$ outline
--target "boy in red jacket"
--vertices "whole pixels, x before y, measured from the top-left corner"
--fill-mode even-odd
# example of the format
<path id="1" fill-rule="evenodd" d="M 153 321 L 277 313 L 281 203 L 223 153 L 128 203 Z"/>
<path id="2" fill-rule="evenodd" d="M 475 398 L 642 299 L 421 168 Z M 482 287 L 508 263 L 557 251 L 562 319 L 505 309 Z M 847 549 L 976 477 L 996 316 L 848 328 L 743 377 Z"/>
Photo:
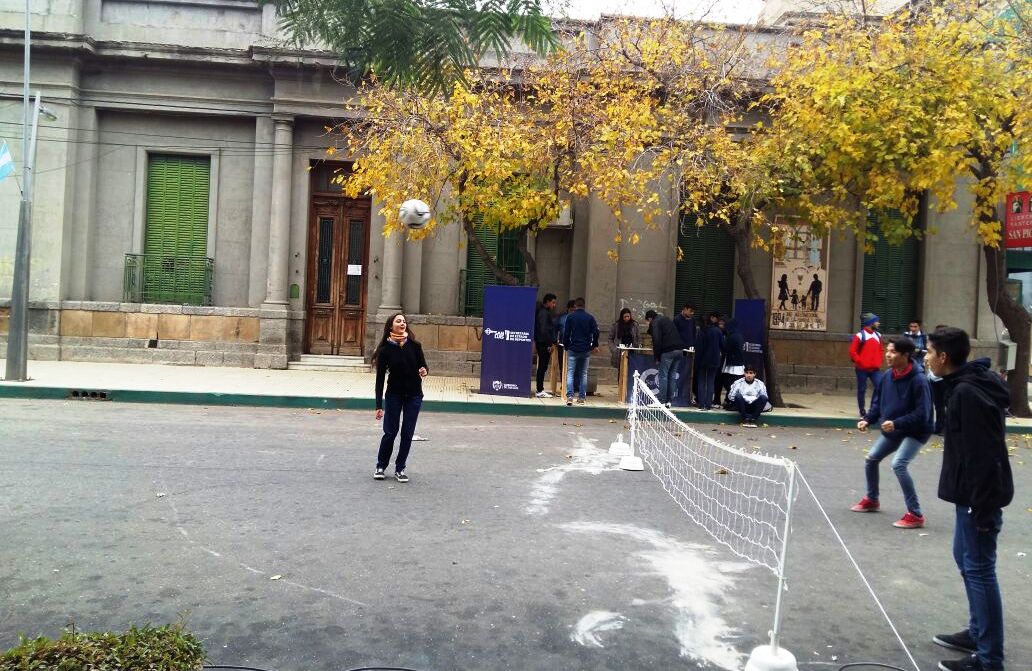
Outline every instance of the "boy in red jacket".
<path id="1" fill-rule="evenodd" d="M 857 382 L 857 399 L 860 418 L 866 417 L 866 405 L 865 400 L 868 379 L 876 390 L 880 379 L 880 369 L 883 356 L 881 338 L 881 334 L 876 330 L 880 324 L 879 318 L 876 314 L 868 312 L 861 316 L 862 329 L 853 336 L 849 351 L 850 357 L 855 367 Z"/>

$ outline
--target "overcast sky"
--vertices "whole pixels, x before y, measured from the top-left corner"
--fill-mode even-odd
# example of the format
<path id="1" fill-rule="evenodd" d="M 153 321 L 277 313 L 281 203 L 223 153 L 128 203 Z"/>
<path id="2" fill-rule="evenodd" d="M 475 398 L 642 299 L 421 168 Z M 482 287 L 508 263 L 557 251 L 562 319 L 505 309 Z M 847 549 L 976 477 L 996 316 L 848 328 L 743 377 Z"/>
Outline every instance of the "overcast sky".
<path id="1" fill-rule="evenodd" d="M 656 16 L 666 14 L 671 8 L 677 17 L 699 16 L 705 12 L 711 20 L 723 22 L 746 23 L 754 21 L 762 8 L 764 0 L 546 0 L 546 5 L 554 16 L 566 16 L 583 19 L 597 19 L 602 13 L 644 16 Z"/>

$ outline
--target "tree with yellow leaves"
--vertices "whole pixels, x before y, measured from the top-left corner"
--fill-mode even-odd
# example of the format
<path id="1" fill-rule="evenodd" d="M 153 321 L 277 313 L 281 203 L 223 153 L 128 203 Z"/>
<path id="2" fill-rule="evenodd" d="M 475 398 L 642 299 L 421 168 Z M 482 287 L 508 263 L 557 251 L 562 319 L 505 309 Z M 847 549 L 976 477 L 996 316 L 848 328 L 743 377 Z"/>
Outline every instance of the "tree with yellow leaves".
<path id="1" fill-rule="evenodd" d="M 973 0 L 920 6 L 875 23 L 860 17 L 830 17 L 825 26 L 809 28 L 781 65 L 766 102 L 775 111 L 768 130 L 770 152 L 780 155 L 794 176 L 795 204 L 816 227 L 851 229 L 868 241 L 881 234 L 891 243 L 922 233 L 913 226 L 924 196 L 940 211 L 956 208 L 957 189 L 968 190 L 974 203 L 969 224 L 975 238 L 981 243 L 988 270 L 986 284 L 989 305 L 1017 344 L 1016 369 L 1008 376 L 1014 415 L 1030 416 L 1027 387 L 1032 320 L 1026 310 L 1005 291 L 1006 263 L 1001 217 L 1003 198 L 1032 173 L 1032 110 L 1027 101 L 1032 86 L 1032 61 L 1027 41 L 1021 37 L 1022 24 L 998 13 L 998 7 Z M 884 216 L 890 211 L 900 211 L 903 219 Z M 867 226 L 869 212 L 879 226 Z"/>

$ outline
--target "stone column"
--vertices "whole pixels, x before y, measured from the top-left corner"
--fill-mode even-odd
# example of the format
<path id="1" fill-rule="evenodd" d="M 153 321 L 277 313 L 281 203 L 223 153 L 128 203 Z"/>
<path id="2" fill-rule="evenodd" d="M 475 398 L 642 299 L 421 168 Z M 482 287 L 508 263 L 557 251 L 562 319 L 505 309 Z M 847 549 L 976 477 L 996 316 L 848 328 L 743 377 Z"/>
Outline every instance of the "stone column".
<path id="1" fill-rule="evenodd" d="M 272 177 L 273 155 L 270 149 L 273 145 L 273 124 L 271 116 L 260 116 L 255 119 L 255 140 L 253 170 L 252 222 L 251 227 L 249 275 L 248 306 L 257 307 L 263 303 L 267 293 L 270 219 L 270 198 L 264 196 L 272 191 Z"/>
<path id="2" fill-rule="evenodd" d="M 283 306 L 283 310 L 288 304 L 288 287 L 290 228 L 290 209 L 293 155 L 292 117 L 274 116 L 273 121 L 274 153 L 272 171 L 272 188 L 271 192 L 268 261 L 268 275 L 265 304 L 272 306 Z"/>
<path id="3" fill-rule="evenodd" d="M 421 301 L 423 254 L 424 241 L 403 241 L 403 253 L 402 302 L 405 314 L 420 314 L 422 301 Z"/>
<path id="4" fill-rule="evenodd" d="M 381 301 L 377 311 L 378 319 L 386 319 L 389 313 L 401 311 L 404 247 L 404 241 L 401 233 L 395 232 L 384 240 L 382 280 Z"/>
<path id="5" fill-rule="evenodd" d="M 288 297 L 290 234 L 290 214 L 293 153 L 293 118 L 289 116 L 273 116 L 273 143 L 272 183 L 269 212 L 268 267 L 265 299 L 261 306 L 259 349 L 255 357 L 255 368 L 286 368 L 288 359 Z"/>

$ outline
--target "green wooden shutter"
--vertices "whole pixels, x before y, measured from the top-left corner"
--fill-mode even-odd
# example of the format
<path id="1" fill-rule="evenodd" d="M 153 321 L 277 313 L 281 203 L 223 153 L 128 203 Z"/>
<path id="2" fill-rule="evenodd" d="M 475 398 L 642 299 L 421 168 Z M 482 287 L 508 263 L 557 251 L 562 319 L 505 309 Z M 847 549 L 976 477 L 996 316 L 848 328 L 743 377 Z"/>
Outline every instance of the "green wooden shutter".
<path id="1" fill-rule="evenodd" d="M 526 234 L 521 230 L 506 230 L 499 235 L 498 230 L 481 226 L 482 217 L 478 216 L 473 219 L 478 237 L 493 259 L 507 271 L 517 277 L 522 285 L 525 278 L 525 263 L 518 247 L 518 236 Z M 500 284 L 497 278 L 484 262 L 472 244 L 467 243 L 465 312 L 466 316 L 483 316 L 483 290 L 485 286 Z"/>
<path id="2" fill-rule="evenodd" d="M 901 245 L 891 245 L 880 235 L 871 253 L 865 255 L 862 300 L 862 312 L 872 312 L 880 316 L 882 330 L 888 333 L 901 333 L 905 331 L 910 320 L 916 318 L 918 255 L 918 241 L 911 237 Z M 892 219 L 898 219 L 902 216 L 896 212 L 890 212 L 886 215 Z M 869 215 L 868 222 L 873 226 L 877 225 L 874 215 Z"/>
<path id="3" fill-rule="evenodd" d="M 210 159 L 206 157 L 163 155 L 151 155 L 148 162 L 146 217 L 144 249 L 144 301 L 149 302 L 200 304 L 210 301 L 210 264 L 206 261 L 209 215 Z"/>
<path id="4" fill-rule="evenodd" d="M 702 315 L 714 311 L 727 315 L 731 314 L 733 304 L 735 251 L 733 239 L 715 223 L 697 227 L 697 218 L 693 215 L 682 215 L 678 235 L 678 244 L 684 256 L 676 263 L 675 303 L 670 312 L 675 315 L 684 303 L 691 302 L 697 306 L 697 312 Z"/>

